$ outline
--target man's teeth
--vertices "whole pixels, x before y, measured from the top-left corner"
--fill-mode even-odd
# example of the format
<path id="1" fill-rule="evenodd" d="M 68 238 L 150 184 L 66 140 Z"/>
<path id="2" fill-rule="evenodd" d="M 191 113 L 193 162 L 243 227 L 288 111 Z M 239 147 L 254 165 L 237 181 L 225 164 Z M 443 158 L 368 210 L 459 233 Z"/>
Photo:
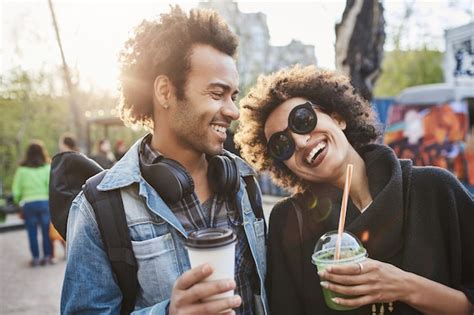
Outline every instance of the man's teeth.
<path id="1" fill-rule="evenodd" d="M 326 144 L 325 142 L 321 142 L 316 146 L 314 147 L 308 155 L 306 159 L 308 163 L 312 163 L 316 158 L 322 151 L 326 146 Z"/>
<path id="2" fill-rule="evenodd" d="M 223 134 L 226 134 L 226 128 L 222 126 L 211 124 L 211 127 L 216 131 Z"/>

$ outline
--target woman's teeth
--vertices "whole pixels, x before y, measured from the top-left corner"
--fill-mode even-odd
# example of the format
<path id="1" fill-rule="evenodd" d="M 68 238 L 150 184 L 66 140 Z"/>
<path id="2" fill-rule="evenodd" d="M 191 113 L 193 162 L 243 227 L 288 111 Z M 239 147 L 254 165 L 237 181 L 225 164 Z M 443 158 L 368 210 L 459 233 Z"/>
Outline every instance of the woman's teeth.
<path id="1" fill-rule="evenodd" d="M 308 155 L 306 159 L 306 161 L 310 164 L 313 162 L 326 146 L 326 144 L 325 142 L 321 142 L 316 146 L 314 147 Z"/>
<path id="2" fill-rule="evenodd" d="M 211 124 L 212 129 L 213 129 L 219 133 L 223 134 L 224 136 L 226 133 L 226 128 L 222 126 Z"/>

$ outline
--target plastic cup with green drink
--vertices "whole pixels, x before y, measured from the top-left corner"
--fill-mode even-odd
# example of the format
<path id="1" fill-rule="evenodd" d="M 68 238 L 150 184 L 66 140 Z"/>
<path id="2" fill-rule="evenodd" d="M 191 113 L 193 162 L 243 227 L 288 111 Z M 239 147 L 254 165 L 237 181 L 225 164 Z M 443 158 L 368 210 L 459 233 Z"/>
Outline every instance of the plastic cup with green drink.
<path id="1" fill-rule="evenodd" d="M 327 267 L 337 265 L 359 263 L 366 259 L 367 255 L 366 250 L 356 236 L 346 231 L 342 234 L 340 246 L 340 255 L 339 259 L 335 259 L 337 238 L 338 232 L 336 231 L 330 231 L 322 236 L 317 243 L 312 258 L 312 262 L 317 268 L 318 272 L 325 270 Z M 332 299 L 336 297 L 346 298 L 352 298 L 346 295 L 337 293 L 325 288 L 322 288 L 323 293 L 326 304 L 331 309 L 343 311 L 358 308 L 336 304 Z"/>

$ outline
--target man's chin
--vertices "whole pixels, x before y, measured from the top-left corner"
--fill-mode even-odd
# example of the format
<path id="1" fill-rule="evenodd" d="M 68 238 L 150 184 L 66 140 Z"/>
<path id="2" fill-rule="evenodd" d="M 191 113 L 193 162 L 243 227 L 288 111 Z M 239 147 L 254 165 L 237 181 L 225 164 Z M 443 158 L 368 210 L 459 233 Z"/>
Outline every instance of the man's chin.
<path id="1" fill-rule="evenodd" d="M 224 149 L 223 144 L 222 145 L 211 147 L 206 150 L 206 155 L 211 156 L 218 155 L 222 154 Z"/>

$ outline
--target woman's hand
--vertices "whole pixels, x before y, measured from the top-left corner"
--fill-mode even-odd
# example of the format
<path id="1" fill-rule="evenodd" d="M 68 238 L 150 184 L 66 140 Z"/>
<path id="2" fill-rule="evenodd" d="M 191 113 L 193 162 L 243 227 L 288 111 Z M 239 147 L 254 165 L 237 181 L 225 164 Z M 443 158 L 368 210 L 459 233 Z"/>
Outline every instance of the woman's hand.
<path id="1" fill-rule="evenodd" d="M 464 293 L 431 280 L 402 270 L 392 265 L 367 258 L 363 262 L 338 266 L 334 265 L 319 273 L 323 287 L 335 292 L 351 296 L 351 298 L 343 298 L 337 297 L 332 300 L 341 305 L 358 307 L 364 305 L 375 303 L 386 303 L 396 301 L 400 301 L 415 308 L 424 314 L 471 314 L 474 308 Z"/>
<path id="2" fill-rule="evenodd" d="M 405 279 L 408 273 L 392 265 L 375 260 L 367 259 L 359 263 L 342 265 L 333 265 L 318 274 L 322 280 L 321 286 L 335 292 L 354 297 L 345 299 L 338 297 L 333 299 L 334 302 L 341 305 L 358 307 L 364 305 L 375 303 L 386 303 L 398 300 L 403 301 L 408 294 L 408 290 Z"/>

